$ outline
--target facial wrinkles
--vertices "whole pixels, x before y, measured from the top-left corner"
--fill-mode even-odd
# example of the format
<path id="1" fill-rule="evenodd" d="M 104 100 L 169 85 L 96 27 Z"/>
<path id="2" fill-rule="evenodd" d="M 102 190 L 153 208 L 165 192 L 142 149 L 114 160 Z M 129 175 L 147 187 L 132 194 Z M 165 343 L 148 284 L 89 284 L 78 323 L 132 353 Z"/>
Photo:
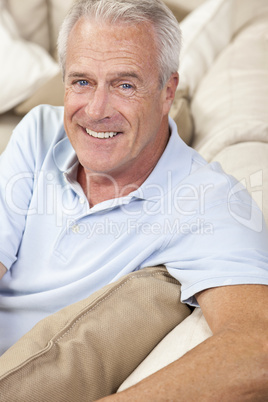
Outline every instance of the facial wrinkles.
<path id="1" fill-rule="evenodd" d="M 130 56 L 128 57 L 119 55 L 116 57 L 113 56 L 113 52 L 109 52 L 108 56 L 103 52 L 94 52 L 94 55 L 87 55 L 87 62 L 82 61 L 80 68 L 80 62 L 74 67 L 74 71 L 79 72 L 81 67 L 82 74 L 80 75 L 93 81 L 95 87 L 100 87 L 108 91 L 110 86 L 113 86 L 113 82 L 122 79 L 126 77 L 128 73 L 132 75 L 136 74 L 138 78 L 133 78 L 136 86 L 136 89 L 133 95 L 125 99 L 120 99 L 121 103 L 132 104 L 139 102 L 142 98 L 143 102 L 150 99 L 149 98 L 152 92 L 152 88 L 148 85 L 148 81 L 145 85 L 143 77 L 139 72 L 140 67 L 137 63 L 135 64 Z M 128 119 L 119 112 L 111 117 L 109 120 L 102 120 L 93 122 L 89 121 L 83 123 L 84 127 L 96 132 L 106 131 L 110 132 L 119 131 L 124 131 L 123 129 L 126 125 L 125 119 Z M 94 71 L 89 68 L 85 70 L 85 65 L 90 65 L 90 60 L 94 60 Z M 100 60 L 96 67 L 95 60 Z M 115 71 L 115 73 L 111 73 L 111 69 Z M 129 52 L 129 56 L 133 53 Z M 107 64 L 108 69 L 105 68 Z"/>
<path id="2" fill-rule="evenodd" d="M 118 52 L 114 51 L 104 52 L 100 52 L 88 49 L 85 51 L 82 50 L 77 53 L 76 62 L 71 67 L 68 75 L 69 77 L 75 74 L 91 78 L 101 77 L 105 75 L 107 81 L 123 77 L 124 73 L 126 73 L 126 79 L 128 75 L 138 81 L 138 84 L 143 85 L 144 77 L 142 62 L 139 63 L 133 52 Z M 147 65 L 147 72 L 151 71 L 149 64 Z"/>
<path id="3" fill-rule="evenodd" d="M 83 24 L 83 19 L 81 19 L 81 23 L 76 26 L 70 36 L 70 45 L 74 51 L 72 59 L 77 61 L 77 64 L 85 65 L 96 62 L 100 70 L 108 69 L 111 65 L 115 68 L 121 65 L 133 67 L 138 70 L 149 72 L 150 78 L 154 69 L 156 71 L 155 60 L 151 60 L 152 56 L 156 51 L 152 51 L 152 40 L 144 40 L 144 24 L 130 27 L 126 30 L 120 26 L 118 30 L 116 26 L 109 26 L 103 36 L 102 26 L 98 24 Z M 90 41 L 85 42 L 84 38 L 88 35 L 90 36 Z M 148 29 L 154 34 L 153 29 L 149 24 Z M 131 28 L 132 32 L 131 38 L 127 31 Z M 109 29 L 111 33 L 109 36 Z"/>
<path id="4" fill-rule="evenodd" d="M 134 43 L 132 39 L 125 39 L 121 37 L 124 33 L 120 30 L 120 35 L 113 29 L 113 34 L 109 42 L 109 35 L 104 35 L 103 40 L 100 31 L 96 25 L 90 28 L 90 33 L 92 40 L 85 42 L 82 30 L 79 36 L 82 39 L 77 40 L 77 35 L 73 38 L 71 60 L 67 59 L 68 67 L 67 84 L 72 75 L 80 76 L 79 79 L 87 79 L 92 80 L 93 86 L 107 90 L 109 90 L 115 80 L 124 73 L 135 73 L 139 78 L 135 80 L 136 88 L 134 94 L 126 99 L 122 98 L 120 103 L 129 105 L 140 101 L 147 102 L 157 87 L 155 76 L 156 67 L 154 62 L 147 56 L 152 55 L 152 42 L 145 44 L 143 38 L 139 39 L 139 29 L 135 29 L 137 36 Z M 91 121 L 77 109 L 74 114 L 78 116 L 79 123 L 95 133 L 104 132 L 113 133 L 127 129 L 127 123 L 131 125 L 124 113 L 120 111 L 114 114 L 109 120 Z M 71 88 L 67 88 L 67 93 L 71 92 Z M 94 43 L 98 44 L 94 47 Z"/>

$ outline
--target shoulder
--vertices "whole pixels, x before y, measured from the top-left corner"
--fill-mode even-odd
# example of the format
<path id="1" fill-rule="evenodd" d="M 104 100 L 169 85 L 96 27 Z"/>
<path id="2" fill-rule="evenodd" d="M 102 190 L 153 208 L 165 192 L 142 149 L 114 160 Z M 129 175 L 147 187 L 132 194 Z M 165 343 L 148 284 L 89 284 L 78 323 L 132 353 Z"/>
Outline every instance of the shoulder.
<path id="1" fill-rule="evenodd" d="M 48 132 L 52 130 L 53 132 L 63 125 L 63 121 L 64 109 L 63 107 L 57 107 L 49 105 L 39 105 L 31 110 L 22 120 L 19 124 L 15 130 L 23 130 L 27 129 L 27 132 L 30 132 L 30 128 L 36 132 L 39 131 L 46 131 Z"/>
<path id="2" fill-rule="evenodd" d="M 25 161 L 25 165 L 30 165 L 32 168 L 40 166 L 47 154 L 53 146 L 66 136 L 63 123 L 63 115 L 64 111 L 63 107 L 57 107 L 46 105 L 42 105 L 34 108 L 24 117 L 14 130 L 5 151 L 1 156 L 1 160 L 5 163 L 9 164 L 10 160 L 21 161 Z"/>
<path id="3" fill-rule="evenodd" d="M 56 142 L 65 136 L 66 136 L 63 124 L 64 107 L 56 107 L 48 105 L 41 105 L 32 109 L 22 120 L 15 129 L 13 135 L 15 142 L 24 144 L 29 149 L 43 147 L 44 150 L 48 148 L 52 142 Z"/>
<path id="4" fill-rule="evenodd" d="M 206 192 L 210 205 L 214 205 L 221 202 L 225 203 L 232 201 L 251 203 L 251 198 L 246 189 L 235 177 L 225 172 L 222 168 L 219 162 L 214 161 L 209 163 L 204 160 L 196 151 L 193 155 L 191 171 L 185 181 L 195 188 L 203 189 Z"/>

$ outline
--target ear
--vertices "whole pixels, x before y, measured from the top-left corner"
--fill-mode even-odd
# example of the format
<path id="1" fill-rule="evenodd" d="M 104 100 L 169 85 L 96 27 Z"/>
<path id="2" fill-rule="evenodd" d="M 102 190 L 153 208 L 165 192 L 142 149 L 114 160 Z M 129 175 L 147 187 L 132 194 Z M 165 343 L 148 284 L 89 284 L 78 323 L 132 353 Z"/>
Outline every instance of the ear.
<path id="1" fill-rule="evenodd" d="M 175 97 L 176 90 L 179 82 L 179 75 L 177 72 L 172 74 L 166 83 L 164 89 L 163 88 L 164 94 L 164 104 L 163 108 L 164 114 L 168 114 L 170 110 L 172 104 Z"/>

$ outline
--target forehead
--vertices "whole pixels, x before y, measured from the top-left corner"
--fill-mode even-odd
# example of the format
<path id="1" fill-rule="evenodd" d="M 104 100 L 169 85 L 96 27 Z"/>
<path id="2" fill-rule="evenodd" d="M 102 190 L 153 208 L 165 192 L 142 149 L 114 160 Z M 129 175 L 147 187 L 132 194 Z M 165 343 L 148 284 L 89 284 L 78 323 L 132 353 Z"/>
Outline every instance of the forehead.
<path id="1" fill-rule="evenodd" d="M 69 36 L 67 46 L 67 62 L 83 63 L 98 62 L 103 62 L 115 64 L 120 64 L 121 62 L 143 68 L 145 67 L 150 68 L 156 64 L 157 47 L 156 44 L 156 35 L 153 26 L 146 22 L 135 24 L 118 23 L 120 24 L 101 23 L 90 20 L 86 18 L 81 18 L 74 26 Z"/>

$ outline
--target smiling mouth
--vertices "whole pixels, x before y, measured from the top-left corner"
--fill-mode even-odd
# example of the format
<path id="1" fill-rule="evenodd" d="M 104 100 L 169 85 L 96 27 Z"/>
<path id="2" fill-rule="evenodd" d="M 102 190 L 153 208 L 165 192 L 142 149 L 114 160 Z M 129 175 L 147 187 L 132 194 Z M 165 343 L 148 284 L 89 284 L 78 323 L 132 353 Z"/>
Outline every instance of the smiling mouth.
<path id="1" fill-rule="evenodd" d="M 105 139 L 114 137 L 115 136 L 120 133 L 118 132 L 96 132 L 86 128 L 86 133 L 95 138 Z"/>

